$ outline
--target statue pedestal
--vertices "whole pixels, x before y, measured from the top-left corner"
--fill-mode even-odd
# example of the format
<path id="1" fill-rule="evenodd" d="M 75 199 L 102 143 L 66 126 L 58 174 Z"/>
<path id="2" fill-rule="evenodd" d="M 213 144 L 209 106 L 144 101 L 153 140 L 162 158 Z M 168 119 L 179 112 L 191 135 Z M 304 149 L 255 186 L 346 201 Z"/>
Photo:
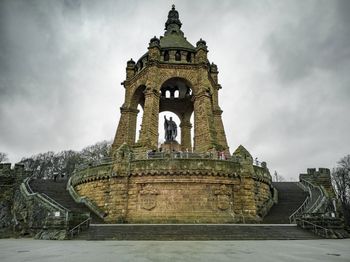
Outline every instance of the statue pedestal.
<path id="1" fill-rule="evenodd" d="M 161 145 L 162 152 L 168 153 L 175 152 L 173 151 L 177 152 L 181 151 L 181 146 L 176 140 L 174 141 L 167 141 L 162 144 Z"/>

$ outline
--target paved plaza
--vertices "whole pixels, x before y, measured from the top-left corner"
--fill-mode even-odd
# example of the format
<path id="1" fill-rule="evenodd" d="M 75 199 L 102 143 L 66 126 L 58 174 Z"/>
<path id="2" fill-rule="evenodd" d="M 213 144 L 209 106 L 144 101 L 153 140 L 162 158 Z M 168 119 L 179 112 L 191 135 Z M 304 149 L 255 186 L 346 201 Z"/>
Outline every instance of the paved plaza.
<path id="1" fill-rule="evenodd" d="M 342 240 L 290 240 L 278 241 L 274 240 L 256 241 L 138 241 L 50 241 L 26 239 L 4 239 L 0 241 L 0 260 L 3 262 L 19 262 L 24 261 L 29 262 L 50 261 L 79 262 L 139 261 L 216 261 L 245 261 L 249 262 L 258 261 L 279 262 L 300 261 L 304 262 L 337 261 L 350 261 L 350 239 Z"/>

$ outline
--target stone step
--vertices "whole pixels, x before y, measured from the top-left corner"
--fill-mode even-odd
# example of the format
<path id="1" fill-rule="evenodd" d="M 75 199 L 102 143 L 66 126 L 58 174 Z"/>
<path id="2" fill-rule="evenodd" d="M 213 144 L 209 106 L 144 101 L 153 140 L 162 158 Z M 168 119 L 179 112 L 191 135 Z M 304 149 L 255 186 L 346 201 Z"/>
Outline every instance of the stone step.
<path id="1" fill-rule="evenodd" d="M 272 184 L 278 191 L 278 203 L 272 207 L 270 211 L 263 220 L 263 223 L 270 224 L 289 224 L 289 217 L 293 212 L 299 208 L 306 199 L 307 195 L 297 184 L 297 182 L 276 182 Z"/>
<path id="2" fill-rule="evenodd" d="M 80 236 L 79 239 L 98 240 L 254 240 L 266 240 L 309 239 L 319 239 L 319 237 L 294 225 L 278 225 L 256 224 L 251 225 L 233 224 L 154 224 L 150 225 L 142 224 L 91 224 L 87 232 Z"/>
<path id="3" fill-rule="evenodd" d="M 30 186 L 34 192 L 43 193 L 47 195 L 54 200 L 63 206 L 71 211 L 75 212 L 84 213 L 90 213 L 93 223 L 103 223 L 103 220 L 96 215 L 87 207 L 83 204 L 76 203 L 69 193 L 66 189 L 67 181 L 65 180 L 61 180 L 57 181 L 40 179 L 34 179 L 30 181 Z"/>

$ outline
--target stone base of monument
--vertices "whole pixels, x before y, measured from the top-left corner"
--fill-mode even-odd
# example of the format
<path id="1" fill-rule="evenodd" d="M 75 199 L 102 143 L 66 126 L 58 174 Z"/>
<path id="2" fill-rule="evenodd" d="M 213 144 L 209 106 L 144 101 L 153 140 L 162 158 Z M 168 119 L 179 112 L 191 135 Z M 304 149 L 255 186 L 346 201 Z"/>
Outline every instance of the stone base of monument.
<path id="1" fill-rule="evenodd" d="M 175 141 L 168 141 L 162 144 L 164 155 L 157 152 L 150 154 L 144 153 L 137 155 L 129 154 L 131 148 L 125 145 L 117 150 L 114 161 L 91 167 L 85 167 L 76 171 L 70 180 L 70 189 L 75 191 L 78 196 L 85 197 L 95 204 L 97 212 L 108 214 L 103 217 L 104 223 L 153 224 L 191 224 L 208 223 L 212 224 L 241 223 L 260 223 L 273 204 L 271 189 L 271 177 L 267 168 L 253 166 L 253 159 L 247 150 L 241 146 L 234 152 L 235 160 L 223 160 L 203 157 L 199 154 L 193 153 L 189 155 L 166 153 L 180 150 L 180 144 Z M 107 190 L 112 194 L 106 194 Z"/>
<path id="2" fill-rule="evenodd" d="M 167 141 L 162 144 L 161 144 L 160 148 L 162 149 L 162 152 L 169 153 L 173 152 L 177 152 L 181 151 L 181 146 L 176 140 L 174 141 Z"/>

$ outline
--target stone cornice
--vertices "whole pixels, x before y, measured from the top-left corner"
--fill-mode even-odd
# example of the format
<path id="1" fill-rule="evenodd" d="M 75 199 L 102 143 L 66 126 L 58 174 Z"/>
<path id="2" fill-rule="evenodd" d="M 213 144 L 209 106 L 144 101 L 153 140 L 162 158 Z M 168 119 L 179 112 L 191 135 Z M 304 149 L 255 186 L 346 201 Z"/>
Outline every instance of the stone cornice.
<path id="1" fill-rule="evenodd" d="M 243 170 L 241 165 L 235 162 L 207 159 L 199 160 L 181 159 L 163 160 L 166 163 L 159 165 L 160 160 L 154 160 L 148 159 L 146 160 L 135 160 L 130 162 L 130 169 L 127 173 L 122 167 L 121 171 L 112 171 L 114 167 L 117 163 L 104 164 L 99 166 L 91 167 L 76 172 L 72 177 L 72 185 L 75 186 L 81 184 L 99 180 L 106 180 L 114 177 L 141 176 L 174 176 L 179 177 L 204 176 L 202 177 L 211 176 L 233 178 L 237 178 L 241 179 L 246 178 L 250 178 L 256 181 L 265 183 L 269 185 L 271 184 L 271 180 L 268 174 L 264 174 L 248 173 Z M 215 168 L 207 168 L 212 165 Z M 174 170 L 173 166 L 179 167 Z"/>
<path id="2" fill-rule="evenodd" d="M 133 109 L 129 107 L 120 107 L 121 114 L 122 113 L 131 113 L 138 114 L 139 112 L 139 110 L 137 109 Z"/>

